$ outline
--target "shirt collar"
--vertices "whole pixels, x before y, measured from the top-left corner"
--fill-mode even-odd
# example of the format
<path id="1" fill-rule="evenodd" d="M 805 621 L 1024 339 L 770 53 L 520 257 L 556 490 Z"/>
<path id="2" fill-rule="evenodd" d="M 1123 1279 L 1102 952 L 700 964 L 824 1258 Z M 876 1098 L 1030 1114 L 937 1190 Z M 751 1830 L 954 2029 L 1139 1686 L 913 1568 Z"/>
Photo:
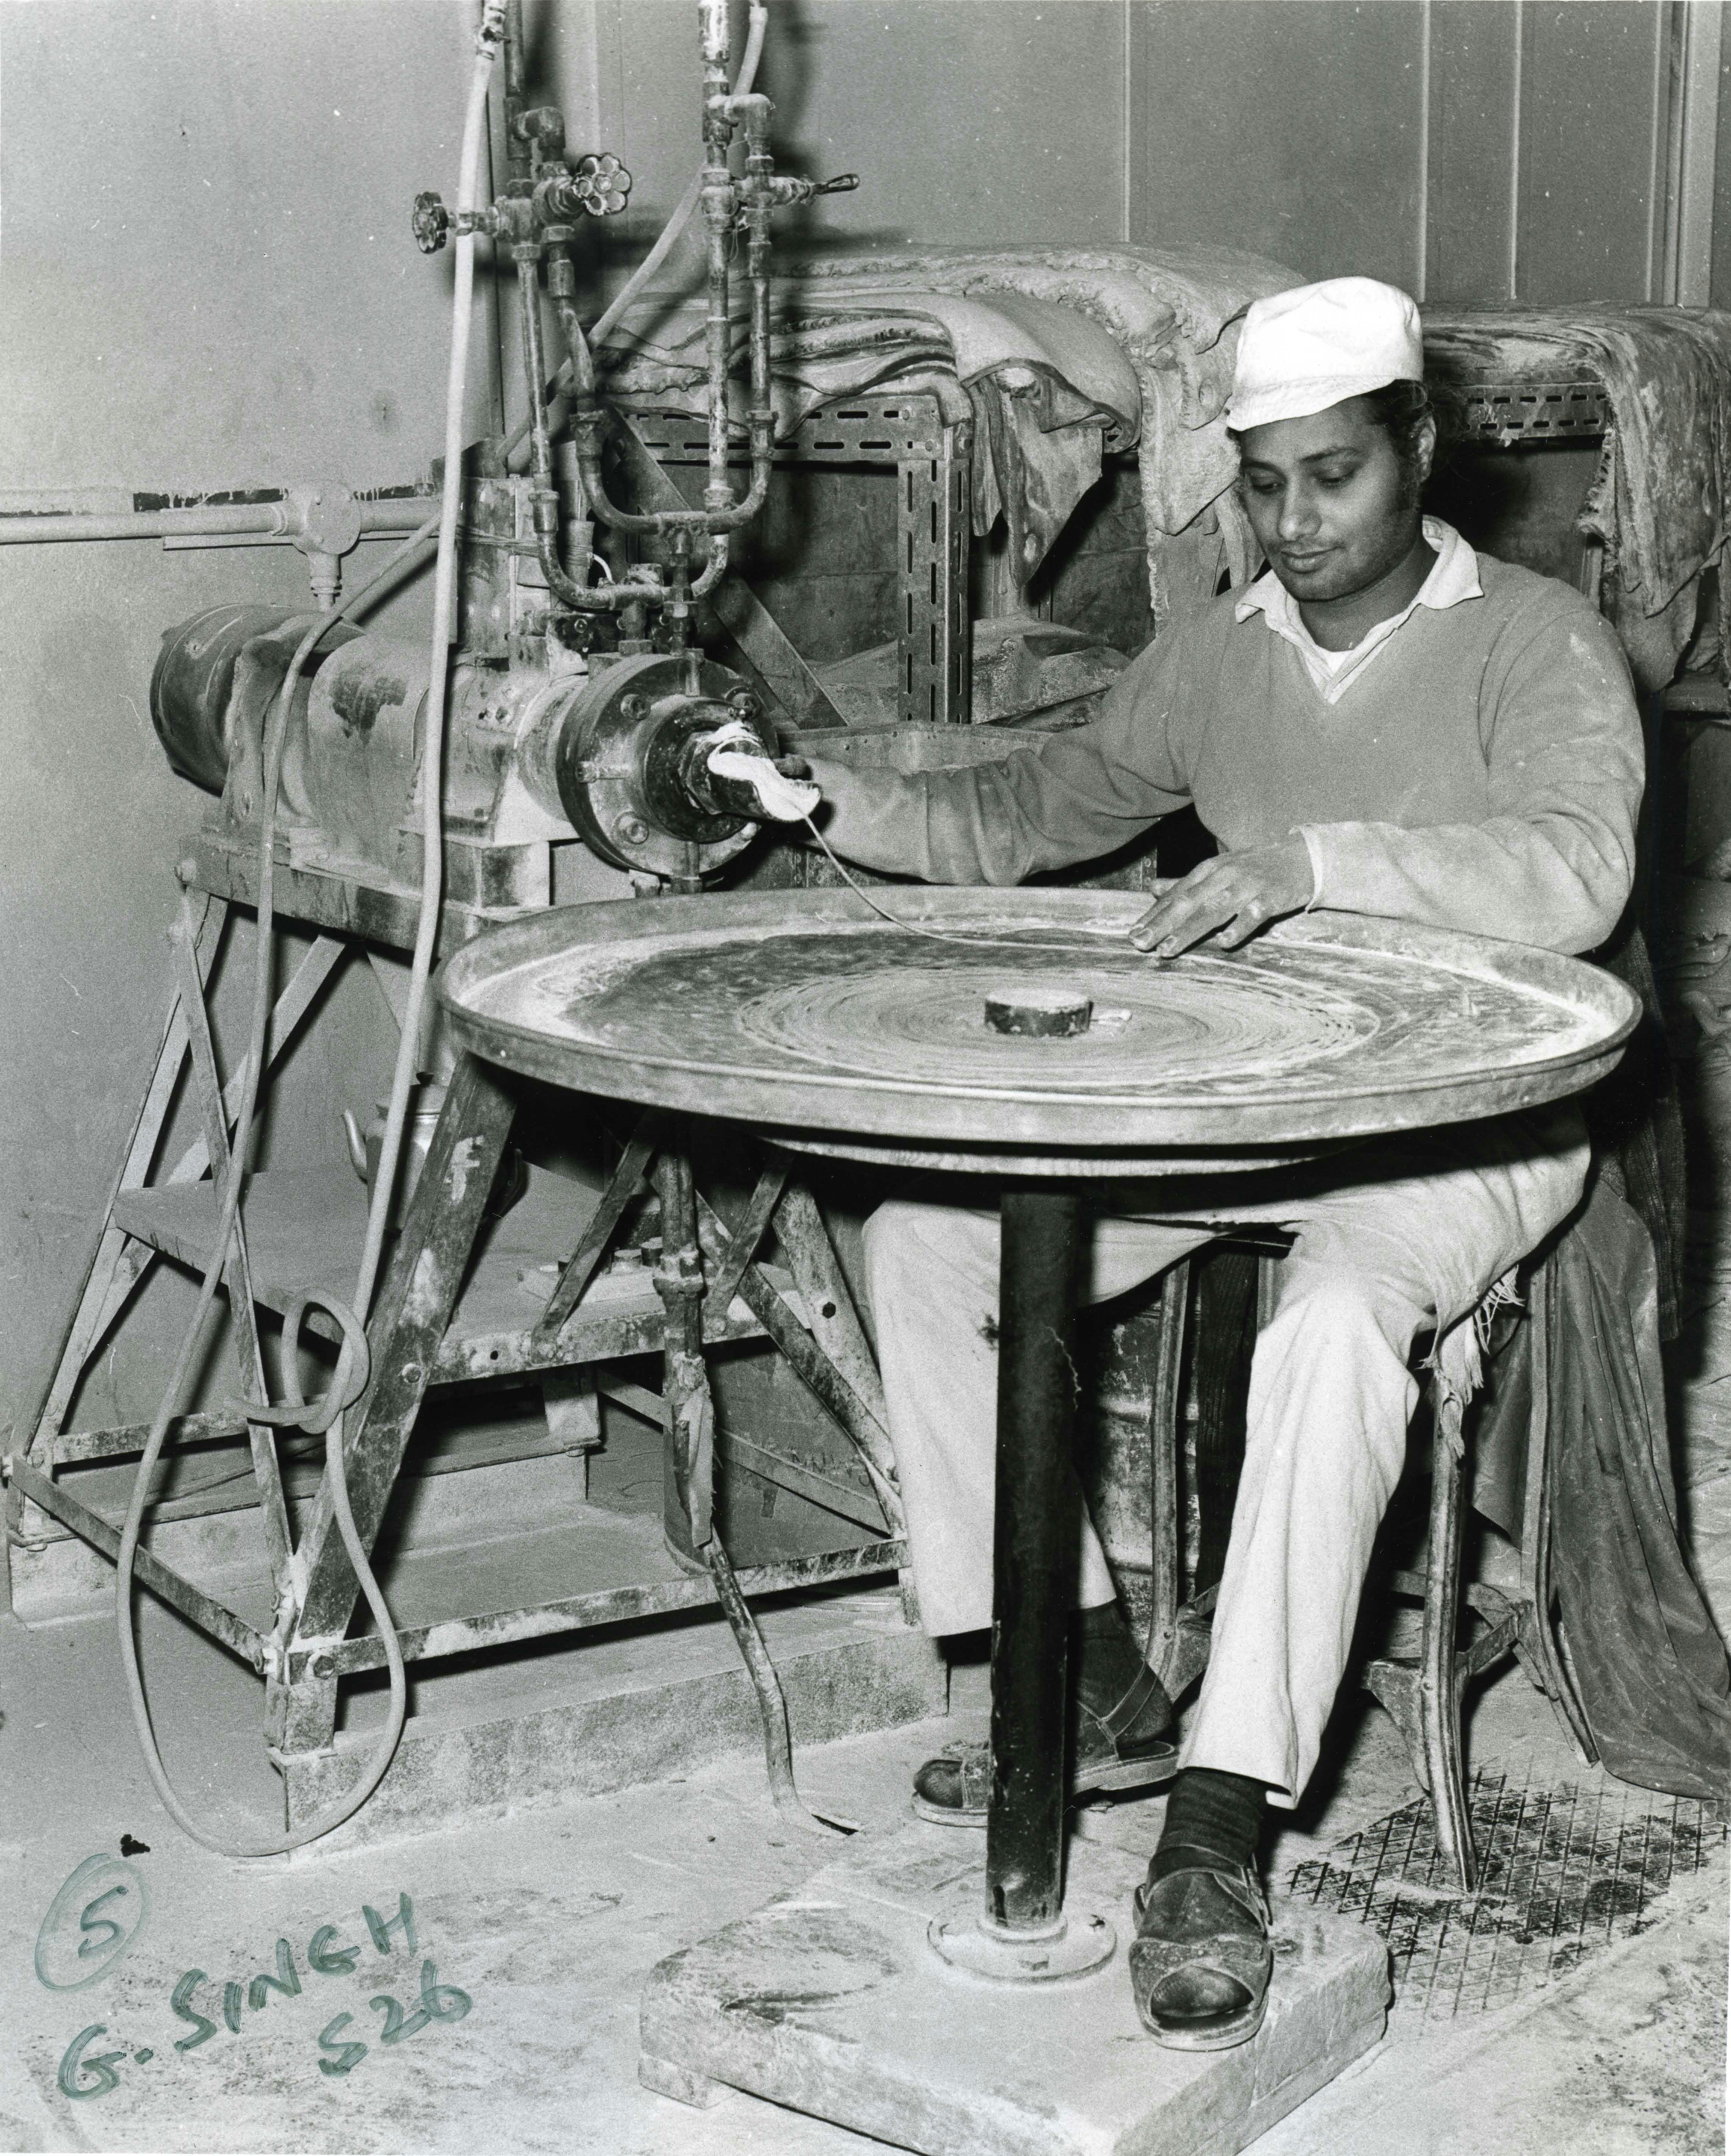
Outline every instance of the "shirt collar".
<path id="1" fill-rule="evenodd" d="M 1483 595 L 1475 552 L 1454 527 L 1428 515 L 1422 519 L 1422 534 L 1438 556 L 1418 593 L 1403 611 L 1371 630 L 1363 643 L 1379 642 L 1420 605 L 1439 611 Z M 1296 601 L 1271 569 L 1247 587 L 1235 603 L 1235 617 L 1240 624 L 1261 610 L 1270 629 L 1301 645 L 1320 650 L 1304 625 Z"/>

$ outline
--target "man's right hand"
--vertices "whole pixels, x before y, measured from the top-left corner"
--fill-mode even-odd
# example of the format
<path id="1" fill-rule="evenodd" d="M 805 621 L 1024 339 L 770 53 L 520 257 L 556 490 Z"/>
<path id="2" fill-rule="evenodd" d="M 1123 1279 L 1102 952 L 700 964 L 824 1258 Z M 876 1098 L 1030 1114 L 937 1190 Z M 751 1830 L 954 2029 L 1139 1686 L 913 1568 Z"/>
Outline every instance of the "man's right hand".
<path id="1" fill-rule="evenodd" d="M 1237 947 L 1271 921 L 1300 911 L 1312 902 L 1316 890 L 1309 848 L 1296 835 L 1276 844 L 1224 855 L 1206 861 L 1164 893 L 1127 933 L 1135 947 L 1163 960 L 1174 957 L 1212 935 L 1226 948 Z"/>

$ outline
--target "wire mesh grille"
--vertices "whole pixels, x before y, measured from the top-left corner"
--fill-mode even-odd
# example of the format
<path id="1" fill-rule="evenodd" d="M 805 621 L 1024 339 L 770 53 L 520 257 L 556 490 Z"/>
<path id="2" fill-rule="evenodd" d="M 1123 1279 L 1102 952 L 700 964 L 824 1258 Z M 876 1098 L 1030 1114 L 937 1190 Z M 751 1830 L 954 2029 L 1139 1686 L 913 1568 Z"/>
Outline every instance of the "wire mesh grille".
<path id="1" fill-rule="evenodd" d="M 1674 1881 L 1692 1876 L 1727 1844 L 1731 1799 L 1670 1798 L 1630 1789 L 1544 1783 L 1487 1768 L 1474 1774 L 1468 1794 L 1481 1879 L 1476 1893 L 1462 1896 L 1435 1842 L 1428 1801 L 1420 1798 L 1344 1840 L 1325 1856 L 1297 1864 L 1286 1884 L 1291 1898 L 1359 1917 L 1381 1933 L 1390 1948 L 1397 2011 L 1444 2019 L 1501 2008 L 1562 1977 L 1597 1951 L 1648 1928 L 1659 1919 L 1655 1907 Z"/>

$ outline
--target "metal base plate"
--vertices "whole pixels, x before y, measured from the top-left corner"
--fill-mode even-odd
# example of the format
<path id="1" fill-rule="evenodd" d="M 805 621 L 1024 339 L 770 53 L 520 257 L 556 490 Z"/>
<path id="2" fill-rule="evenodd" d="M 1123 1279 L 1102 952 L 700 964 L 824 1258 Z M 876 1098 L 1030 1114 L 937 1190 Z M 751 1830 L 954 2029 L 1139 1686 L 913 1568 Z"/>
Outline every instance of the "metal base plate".
<path id="1" fill-rule="evenodd" d="M 927 1928 L 927 1943 L 943 1962 L 962 1973 L 996 1983 L 1043 1984 L 1086 1975 L 1113 1958 L 1117 1948 L 1117 1930 L 1107 1917 L 1097 1912 L 1067 1911 L 1061 1926 L 1049 1937 L 1018 1937 L 988 1926 L 983 1918 L 932 1918 Z"/>

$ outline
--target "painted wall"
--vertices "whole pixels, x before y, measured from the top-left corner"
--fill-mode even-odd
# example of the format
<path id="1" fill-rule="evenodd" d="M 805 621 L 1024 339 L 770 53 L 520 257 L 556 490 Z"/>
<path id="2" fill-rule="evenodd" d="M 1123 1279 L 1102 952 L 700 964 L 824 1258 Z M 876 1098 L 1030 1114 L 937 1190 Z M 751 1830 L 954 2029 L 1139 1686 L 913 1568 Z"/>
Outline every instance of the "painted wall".
<path id="1" fill-rule="evenodd" d="M 860 192 L 824 203 L 798 235 L 853 240 L 1214 240 L 1268 253 L 1311 276 L 1356 269 L 1427 285 L 1436 299 L 1503 297 L 1512 250 L 1523 298 L 1631 297 L 1648 290 L 1663 187 L 1664 10 L 1655 0 L 778 0 L 763 84 L 778 100 L 787 161 L 815 173 L 859 171 Z M 325 475 L 358 485 L 406 483 L 424 474 L 439 442 L 450 257 L 420 258 L 405 231 L 413 192 L 453 187 L 471 8 L 451 0 L 0 0 L 0 499 L 124 501 L 132 490 L 270 485 Z M 161 1023 L 176 858 L 203 799 L 169 773 L 144 718 L 149 670 L 162 629 L 220 598 L 305 599 L 300 557 L 282 548 L 177 552 L 134 543 L 0 551 L 0 1430 L 49 1345 Z M 566 104 L 577 146 L 614 148 L 637 175 L 632 215 L 595 238 L 597 282 L 615 280 L 649 242 L 694 162 L 694 11 L 689 0 L 528 0 L 538 90 Z M 336 1157 L 335 1105 L 369 1108 L 388 1045 L 377 998 L 357 979 L 301 1060 L 303 1108 L 286 1101 L 270 1136 L 279 1161 Z M 506 367 L 477 366 L 474 427 L 513 395 Z M 100 1411 L 142 1412 L 150 1388 L 115 1374 Z M 167 1292 L 153 1322 L 166 1341 L 185 1299 Z M 424 619 L 424 585 L 392 609 L 404 625 Z M 485 362 L 497 331 L 484 316 L 476 348 Z"/>
<path id="2" fill-rule="evenodd" d="M 465 35 L 461 10 L 405 0 L 335 7 L 49 0 L 0 8 L 0 489 L 11 506 L 129 506 L 131 490 L 258 486 L 327 475 L 357 485 L 408 483 L 424 473 L 440 442 L 449 264 L 425 263 L 406 238 L 407 203 L 417 187 L 446 181 L 455 160 Z M 208 605 L 234 598 L 304 606 L 308 589 L 301 557 L 287 547 L 180 551 L 134 542 L 0 551 L 0 1429 L 44 1357 L 153 1055 L 167 992 L 174 865 L 205 798 L 169 771 L 146 719 L 148 677 L 162 630 Z M 270 1132 L 271 1157 L 298 1162 L 338 1157 L 337 1106 L 369 1112 L 390 1045 L 378 992 L 361 976 L 338 985 L 328 1024 L 308 1040 Z M 150 1357 L 101 1369 L 89 1405 L 100 1420 L 149 1412 L 157 1376 Z M 146 1301 L 146 1337 L 172 1339 L 189 1294 L 169 1273 Z M 250 928 L 237 936 L 218 1014 L 237 1019 Z M 424 614 L 420 591 L 393 610 L 410 624 Z M 479 422 L 491 393 L 484 330 Z"/>
<path id="3" fill-rule="evenodd" d="M 1653 0 L 1145 0 L 1133 9 L 1129 151 L 1133 236 L 1148 241 L 1202 240 L 1248 245 L 1311 277 L 1357 273 L 1384 277 L 1443 305 L 1662 298 L 1671 103 L 1672 10 Z"/>

